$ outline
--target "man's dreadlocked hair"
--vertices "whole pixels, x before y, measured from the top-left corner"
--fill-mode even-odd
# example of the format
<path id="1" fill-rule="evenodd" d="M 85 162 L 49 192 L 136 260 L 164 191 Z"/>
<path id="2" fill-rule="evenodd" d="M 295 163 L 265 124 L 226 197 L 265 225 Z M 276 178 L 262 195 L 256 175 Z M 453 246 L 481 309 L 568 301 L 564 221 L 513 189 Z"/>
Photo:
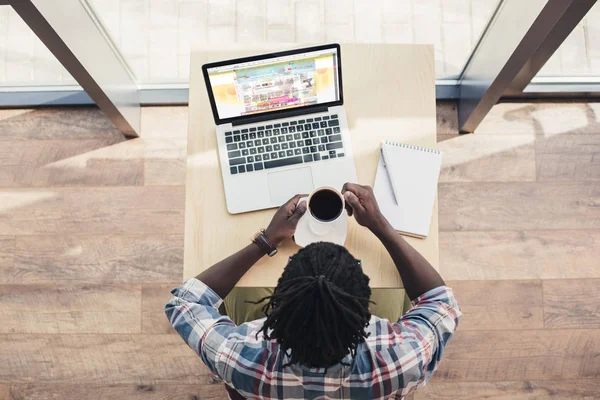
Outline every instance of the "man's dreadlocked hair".
<path id="1" fill-rule="evenodd" d="M 312 244 L 301 250 L 291 258 L 279 280 L 272 296 L 261 299 L 257 303 L 270 300 L 262 309 L 267 317 L 261 330 L 266 339 L 276 339 L 283 352 L 291 351 L 291 359 L 287 365 L 299 363 L 311 367 L 326 368 L 340 362 L 349 352 L 354 358 L 358 346 L 368 335 L 365 330 L 371 316 L 369 309 L 371 290 L 368 284 L 370 279 L 363 272 L 359 261 L 352 256 L 344 247 L 330 243 L 321 242 Z"/>

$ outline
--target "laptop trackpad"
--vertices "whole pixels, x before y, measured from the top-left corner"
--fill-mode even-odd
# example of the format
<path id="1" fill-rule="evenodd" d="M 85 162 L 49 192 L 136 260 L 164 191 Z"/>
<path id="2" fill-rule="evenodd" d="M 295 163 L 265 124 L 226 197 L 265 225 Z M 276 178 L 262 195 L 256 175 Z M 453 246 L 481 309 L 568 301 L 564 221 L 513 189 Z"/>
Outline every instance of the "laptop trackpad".
<path id="1" fill-rule="evenodd" d="M 280 205 L 284 203 L 297 194 L 309 194 L 314 188 L 312 175 L 310 166 L 286 171 L 268 173 L 268 182 L 271 200 L 274 203 Z"/>

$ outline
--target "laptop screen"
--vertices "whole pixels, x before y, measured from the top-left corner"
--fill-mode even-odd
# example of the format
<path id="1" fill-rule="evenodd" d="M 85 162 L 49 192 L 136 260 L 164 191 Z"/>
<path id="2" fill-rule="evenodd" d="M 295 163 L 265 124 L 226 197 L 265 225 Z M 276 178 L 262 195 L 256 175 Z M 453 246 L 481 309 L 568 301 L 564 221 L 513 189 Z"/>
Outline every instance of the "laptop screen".
<path id="1" fill-rule="evenodd" d="M 263 113 L 337 102 L 341 99 L 339 59 L 339 46 L 316 50 L 305 49 L 298 52 L 289 52 L 267 55 L 263 58 L 253 57 L 248 62 L 244 59 L 234 60 L 227 64 L 221 63 L 217 66 L 206 65 L 205 76 L 210 84 L 208 88 L 214 99 L 213 110 L 220 121 Z"/>

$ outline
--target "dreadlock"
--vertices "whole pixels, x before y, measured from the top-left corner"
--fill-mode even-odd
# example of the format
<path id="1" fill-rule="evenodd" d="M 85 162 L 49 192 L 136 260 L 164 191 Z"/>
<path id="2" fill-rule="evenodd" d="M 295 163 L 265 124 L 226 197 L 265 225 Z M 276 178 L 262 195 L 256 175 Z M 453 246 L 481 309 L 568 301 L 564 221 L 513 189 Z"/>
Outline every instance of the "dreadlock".
<path id="1" fill-rule="evenodd" d="M 363 272 L 359 261 L 352 256 L 344 247 L 330 243 L 320 242 L 312 244 L 301 250 L 291 258 L 279 280 L 272 296 L 262 298 L 258 303 L 268 300 L 262 309 L 267 317 L 261 330 L 266 339 L 275 339 L 284 353 L 291 352 L 291 359 L 285 366 L 298 363 L 311 367 L 326 368 L 340 362 L 349 353 L 354 357 L 359 344 L 363 343 L 368 334 L 365 329 L 370 320 L 369 301 L 371 290 L 368 284 L 370 279 Z"/>

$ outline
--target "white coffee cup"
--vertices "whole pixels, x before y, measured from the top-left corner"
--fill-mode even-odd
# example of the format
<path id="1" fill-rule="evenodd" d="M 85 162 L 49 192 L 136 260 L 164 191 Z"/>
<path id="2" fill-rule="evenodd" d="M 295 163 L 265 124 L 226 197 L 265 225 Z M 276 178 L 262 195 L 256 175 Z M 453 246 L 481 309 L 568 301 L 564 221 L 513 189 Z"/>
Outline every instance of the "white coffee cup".
<path id="1" fill-rule="evenodd" d="M 334 227 L 343 214 L 345 209 L 345 200 L 342 194 L 334 188 L 324 186 L 316 189 L 307 197 L 301 198 L 298 203 L 305 201 L 307 202 L 307 210 L 305 215 L 309 218 L 308 225 L 311 231 L 317 235 L 327 235 Z"/>

